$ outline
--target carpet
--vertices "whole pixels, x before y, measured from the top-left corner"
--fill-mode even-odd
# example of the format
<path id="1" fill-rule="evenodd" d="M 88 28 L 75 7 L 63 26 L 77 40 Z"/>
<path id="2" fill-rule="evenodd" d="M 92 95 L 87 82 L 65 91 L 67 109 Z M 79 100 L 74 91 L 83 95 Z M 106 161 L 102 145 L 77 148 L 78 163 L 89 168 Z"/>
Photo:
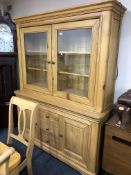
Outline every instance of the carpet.
<path id="1" fill-rule="evenodd" d="M 33 175 L 79 175 L 81 174 L 69 166 L 52 156 L 51 155 L 36 147 L 35 146 L 33 153 L 32 165 L 33 167 Z M 7 129 L 0 129 L 0 141 L 3 141 L 1 142 L 6 143 L 7 135 Z M 19 174 L 22 175 L 27 175 L 27 173 L 26 168 Z M 100 175 L 105 175 L 105 172 L 103 171 L 101 171 Z"/>

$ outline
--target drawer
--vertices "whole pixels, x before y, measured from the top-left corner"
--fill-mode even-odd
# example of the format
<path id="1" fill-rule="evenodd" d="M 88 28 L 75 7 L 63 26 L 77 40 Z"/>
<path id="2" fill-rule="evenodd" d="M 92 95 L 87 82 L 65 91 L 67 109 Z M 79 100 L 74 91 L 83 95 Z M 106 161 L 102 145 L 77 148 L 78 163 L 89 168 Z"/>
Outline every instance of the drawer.
<path id="1" fill-rule="evenodd" d="M 127 132 L 118 128 L 114 128 L 112 127 L 108 126 L 106 127 L 105 138 L 104 146 L 103 159 L 103 169 L 104 169 L 115 175 L 131 175 L 131 133 L 127 133 Z"/>
<path id="2" fill-rule="evenodd" d="M 50 118 L 49 113 L 49 111 L 42 109 L 44 108 L 39 108 L 39 114 L 41 119 L 42 116 L 43 119 L 48 120 Z"/>
<path id="3" fill-rule="evenodd" d="M 56 136 L 53 134 L 47 132 L 42 129 L 40 129 L 40 140 L 45 143 L 48 144 L 48 145 L 58 149 L 58 135 Z"/>
<path id="4" fill-rule="evenodd" d="M 115 127 L 109 126 L 107 126 L 106 129 L 106 135 L 108 135 L 108 137 L 112 137 L 115 136 L 127 141 L 131 142 L 131 133 L 127 132 L 126 130 Z"/>
<path id="5" fill-rule="evenodd" d="M 57 127 L 54 127 L 54 126 L 50 124 L 51 125 L 45 125 L 45 122 L 44 124 L 42 123 L 41 122 L 41 127 L 39 127 L 39 131 L 40 130 L 46 131 L 45 132 L 55 136 L 56 137 L 58 137 L 59 131 L 58 125 Z"/>
<path id="6" fill-rule="evenodd" d="M 42 109 L 40 110 L 39 121 L 39 127 L 43 130 L 55 135 L 58 135 L 59 122 L 59 118 L 57 114 L 47 111 L 46 111 Z"/>
<path id="7" fill-rule="evenodd" d="M 42 116 L 40 119 L 40 123 L 39 121 L 40 128 L 42 128 L 46 130 L 49 129 L 47 130 L 53 131 L 56 126 L 56 129 L 59 125 L 59 121 L 57 117 L 57 121 L 56 118 L 54 116 L 52 117 L 49 118 L 51 119 L 45 120 Z"/>

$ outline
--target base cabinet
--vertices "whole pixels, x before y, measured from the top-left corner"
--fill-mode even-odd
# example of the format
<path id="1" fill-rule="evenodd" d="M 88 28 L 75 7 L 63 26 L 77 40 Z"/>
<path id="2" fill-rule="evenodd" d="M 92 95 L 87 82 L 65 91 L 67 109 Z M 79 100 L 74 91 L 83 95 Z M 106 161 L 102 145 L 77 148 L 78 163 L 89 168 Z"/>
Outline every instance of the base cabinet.
<path id="1" fill-rule="evenodd" d="M 97 168 L 96 163 L 98 159 L 99 154 L 97 150 L 98 149 L 97 145 L 99 141 L 99 133 L 98 129 L 100 124 L 95 122 L 96 121 L 90 121 L 87 117 L 83 119 L 81 115 L 79 117 L 72 113 L 68 113 L 68 114 L 63 111 L 59 112 L 60 111 L 56 108 L 55 110 L 50 107 L 50 108 L 41 105 L 38 111 L 37 119 L 36 124 L 36 128 L 35 134 L 36 132 L 36 138 L 35 142 L 37 146 L 43 149 L 51 154 L 56 157 L 73 167 L 79 171 L 83 174 L 87 175 L 90 174 L 96 174 L 96 170 Z M 28 130 L 29 126 L 27 126 L 27 130 L 26 137 L 28 137 Z M 29 124 L 29 119 L 28 122 Z"/>

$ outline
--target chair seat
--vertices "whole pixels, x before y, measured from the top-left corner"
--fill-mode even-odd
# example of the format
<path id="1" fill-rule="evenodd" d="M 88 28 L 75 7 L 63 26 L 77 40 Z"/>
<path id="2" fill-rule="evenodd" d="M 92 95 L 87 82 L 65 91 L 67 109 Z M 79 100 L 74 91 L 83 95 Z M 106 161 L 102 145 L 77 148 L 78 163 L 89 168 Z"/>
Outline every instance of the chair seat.
<path id="1" fill-rule="evenodd" d="M 9 162 L 9 172 L 10 172 L 14 171 L 16 175 L 17 173 L 18 175 L 18 169 L 20 162 L 20 160 L 21 158 L 19 153 L 15 151 L 15 153 L 11 155 Z M 2 154 L 2 153 L 7 151 L 9 149 L 7 145 L 1 142 L 0 143 L 0 154 Z M 1 166 L 0 168 L 0 175 L 2 175 L 3 174 L 1 170 Z"/>
<path id="2" fill-rule="evenodd" d="M 19 141 L 14 141 L 14 143 L 12 144 L 6 144 L 7 146 L 15 148 L 16 151 L 20 154 L 21 158 L 21 162 L 19 163 L 22 163 L 26 158 L 26 146 L 21 143 L 17 142 Z"/>

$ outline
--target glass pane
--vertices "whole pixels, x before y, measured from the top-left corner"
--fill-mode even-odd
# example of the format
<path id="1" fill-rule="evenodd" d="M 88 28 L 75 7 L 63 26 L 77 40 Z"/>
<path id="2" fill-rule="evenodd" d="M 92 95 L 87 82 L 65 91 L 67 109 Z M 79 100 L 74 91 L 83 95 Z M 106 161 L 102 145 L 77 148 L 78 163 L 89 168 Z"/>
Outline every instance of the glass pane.
<path id="1" fill-rule="evenodd" d="M 92 30 L 88 28 L 84 28 L 84 29 L 64 30 L 59 30 L 58 33 L 58 52 L 57 54 L 58 62 L 57 66 L 58 70 L 58 78 L 57 89 L 60 91 L 64 91 L 78 95 L 87 97 L 88 95 L 88 85 L 90 70 L 90 63 L 91 43 L 91 38 Z"/>
<path id="2" fill-rule="evenodd" d="M 43 32 L 39 33 L 26 33 L 24 37 L 25 41 L 25 49 L 26 67 L 26 78 L 27 84 L 35 85 L 41 87 L 47 88 L 47 33 Z"/>
<path id="3" fill-rule="evenodd" d="M 4 24 L 0 24 L 0 52 L 14 52 L 14 46 L 13 39 L 13 35 L 11 31 L 11 30 L 8 25 Z"/>

